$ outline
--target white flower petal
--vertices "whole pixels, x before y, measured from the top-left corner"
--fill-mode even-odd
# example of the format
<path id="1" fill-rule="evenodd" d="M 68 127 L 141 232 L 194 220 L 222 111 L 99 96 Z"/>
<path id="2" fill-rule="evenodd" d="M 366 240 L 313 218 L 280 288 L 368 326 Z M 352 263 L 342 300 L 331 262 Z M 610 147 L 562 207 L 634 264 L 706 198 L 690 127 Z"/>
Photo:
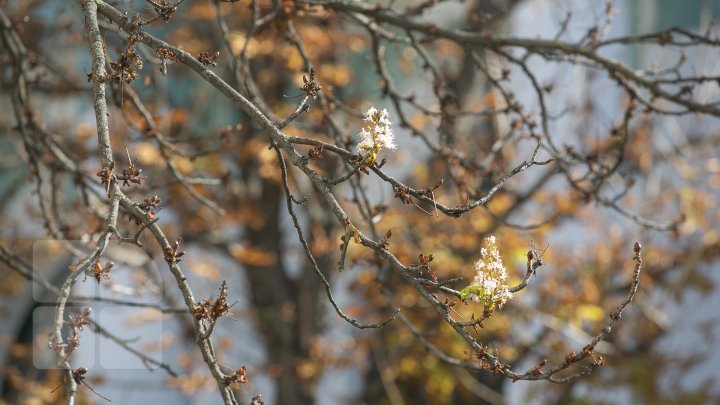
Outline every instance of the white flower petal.
<path id="1" fill-rule="evenodd" d="M 389 119 L 389 115 L 386 109 L 379 111 L 374 107 L 371 107 L 366 111 L 364 120 L 370 124 L 360 130 L 360 135 L 361 139 L 357 146 L 358 149 L 377 152 L 382 149 L 394 149 L 397 147 Z"/>
<path id="2" fill-rule="evenodd" d="M 372 121 L 375 114 L 377 114 L 378 110 L 376 108 L 372 107 L 370 107 L 365 114 L 365 116 L 364 120 L 367 121 Z"/>

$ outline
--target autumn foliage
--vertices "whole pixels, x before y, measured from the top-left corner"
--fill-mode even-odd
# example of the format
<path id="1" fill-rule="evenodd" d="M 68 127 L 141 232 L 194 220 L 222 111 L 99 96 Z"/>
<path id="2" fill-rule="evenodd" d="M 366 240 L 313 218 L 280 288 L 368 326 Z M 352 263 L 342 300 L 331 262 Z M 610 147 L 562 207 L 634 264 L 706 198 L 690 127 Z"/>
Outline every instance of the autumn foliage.
<path id="1" fill-rule="evenodd" d="M 207 394 L 212 403 L 312 403 L 322 397 L 338 403 L 503 403 L 519 383 L 523 394 L 561 403 L 603 387 L 626 387 L 639 402 L 707 400 L 712 389 L 658 391 L 668 372 L 691 370 L 693 362 L 658 349 L 660 340 L 674 330 L 669 313 L 689 294 L 711 294 L 715 287 L 706 270 L 719 260 L 717 196 L 720 174 L 717 138 L 719 76 L 702 72 L 701 54 L 718 54 L 717 30 L 675 28 L 625 35 L 610 30 L 618 11 L 611 2 L 591 2 L 597 10 L 594 21 L 577 20 L 569 12 L 542 38 L 515 36 L 508 26 L 522 1 L 208 1 L 50 2 L 35 0 L 0 2 L 2 99 L 8 110 L 0 115 L 2 220 L 0 251 L 1 296 L 13 303 L 30 285 L 51 297 L 52 326 L 32 339 L 13 336 L 2 396 L 14 404 L 116 399 L 113 370 L 77 363 L 90 329 L 163 375 L 162 384 L 184 398 Z M 104 304 L 156 311 L 173 332 L 150 349 L 113 333 L 91 307 Z M 31 372 L 32 341 L 44 341 L 56 368 Z M 622 53 L 649 48 L 664 57 L 654 66 L 631 66 Z M 104 298 L 75 296 L 86 283 L 97 285 Z M 53 273 L 38 269 L 37 255 L 56 257 Z M 353 376 L 340 397 L 334 372 Z M 127 319 L 141 323 L 161 321 L 135 314 Z M 56 240 L 43 251 L 38 240 Z"/>

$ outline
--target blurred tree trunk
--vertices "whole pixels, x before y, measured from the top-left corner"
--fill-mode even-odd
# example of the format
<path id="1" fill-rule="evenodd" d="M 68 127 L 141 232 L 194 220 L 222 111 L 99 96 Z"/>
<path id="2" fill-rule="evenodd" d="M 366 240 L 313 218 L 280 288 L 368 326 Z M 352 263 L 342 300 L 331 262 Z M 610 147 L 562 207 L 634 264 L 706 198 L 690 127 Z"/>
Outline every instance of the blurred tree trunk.
<path id="1" fill-rule="evenodd" d="M 249 282 L 252 303 L 255 308 L 259 329 L 263 335 L 267 354 L 269 358 L 269 374 L 276 379 L 277 404 L 313 404 L 313 396 L 309 386 L 301 381 L 297 373 L 298 360 L 307 356 L 308 346 L 301 341 L 298 311 L 302 292 L 295 288 L 294 283 L 288 276 L 280 258 L 282 237 L 279 220 L 280 209 L 285 209 L 282 203 L 283 192 L 277 183 L 270 181 L 263 181 L 261 194 L 258 200 L 257 213 L 263 216 L 262 226 L 255 228 L 247 227 L 246 238 L 251 248 L 272 254 L 275 259 L 272 265 L 245 265 L 247 278 Z"/>
<path id="2" fill-rule="evenodd" d="M 321 365 L 308 375 L 298 371 L 302 363 L 311 361 L 309 352 L 313 337 L 321 333 L 325 293 L 312 265 L 301 249 L 299 258 L 303 263 L 300 274 L 296 278 L 290 277 L 280 257 L 286 256 L 282 241 L 288 232 L 296 233 L 291 221 L 281 222 L 281 212 L 286 209 L 284 190 L 275 181 L 262 181 L 262 192 L 256 200 L 256 212 L 263 216 L 262 226 L 247 229 L 245 237 L 251 248 L 263 252 L 272 253 L 275 263 L 268 265 L 245 265 L 252 303 L 256 310 L 258 326 L 265 339 L 265 345 L 269 360 L 270 375 L 276 378 L 277 404 L 314 404 L 314 384 L 325 368 Z M 322 211 L 315 215 L 309 212 L 311 226 L 328 236 L 335 229 L 331 219 Z M 327 272 L 336 266 L 332 249 L 315 255 L 319 268 Z M 309 245 L 313 247 L 313 232 L 303 231 Z M 298 210 L 299 217 L 306 213 Z"/>

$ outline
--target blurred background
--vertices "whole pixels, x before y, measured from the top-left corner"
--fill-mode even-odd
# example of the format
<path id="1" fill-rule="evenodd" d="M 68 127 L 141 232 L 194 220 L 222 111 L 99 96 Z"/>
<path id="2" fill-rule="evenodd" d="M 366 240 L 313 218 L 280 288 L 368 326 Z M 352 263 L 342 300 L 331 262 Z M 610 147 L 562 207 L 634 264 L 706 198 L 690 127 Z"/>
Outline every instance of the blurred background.
<path id="1" fill-rule="evenodd" d="M 432 269 L 439 279 L 463 278 L 451 285 L 460 291 L 471 279 L 484 237 L 494 234 L 514 285 L 524 277 L 528 248 L 538 246 L 545 264 L 528 286 L 476 332 L 493 352 L 517 369 L 530 369 L 543 358 L 560 363 L 569 351 L 579 351 L 604 326 L 608 315 L 626 294 L 632 271 L 633 242 L 642 242 L 645 262 L 638 294 L 607 340 L 597 348 L 606 366 L 571 384 L 516 382 L 448 365 L 429 352 L 403 323 L 396 321 L 381 329 L 358 330 L 337 317 L 302 249 L 285 206 L 278 164 L 267 139 L 235 105 L 188 69 L 138 45 L 143 64 L 133 82 L 112 85 L 110 123 L 116 162 L 134 161 L 149 179 L 125 192 L 137 202 L 159 195 L 158 223 L 170 238 L 182 240 L 183 265 L 197 300 L 216 296 L 223 280 L 228 282 L 232 316 L 220 320 L 212 335 L 226 371 L 246 365 L 250 381 L 237 390 L 244 403 L 260 393 L 267 404 L 578 403 L 716 403 L 720 398 L 718 338 L 720 331 L 720 227 L 720 150 L 717 117 L 696 113 L 678 115 L 643 110 L 628 120 L 620 168 L 603 184 L 602 194 L 627 211 L 657 225 L 656 229 L 577 190 L 553 166 L 534 167 L 515 177 L 486 205 L 456 219 L 434 215 L 432 205 L 402 205 L 389 185 L 372 176 L 360 176 L 334 190 L 339 202 L 367 229 L 382 235 L 392 228 L 390 251 L 405 263 L 415 263 L 419 254 L 434 254 Z M 409 43 L 391 40 L 403 31 L 393 27 L 381 36 L 341 12 L 307 10 L 300 2 L 257 2 L 263 16 L 281 8 L 287 16 L 251 32 L 252 7 L 249 1 L 226 4 L 186 0 L 167 23 L 159 19 L 145 30 L 192 53 L 220 52 L 214 71 L 264 109 L 284 118 L 294 110 L 308 66 L 290 37 L 299 36 L 322 84 L 325 97 L 285 130 L 290 135 L 354 146 L 367 107 L 388 108 L 399 148 L 383 154 L 386 172 L 420 190 L 445 180 L 433 197 L 451 207 L 469 196 L 485 194 L 500 176 L 530 157 L 534 144 L 527 122 L 539 118 L 539 97 L 521 66 L 487 49 L 472 54 L 448 40 L 426 42 L 434 72 Z M 0 5 L 24 45 L 30 104 L 19 108 L 14 99 L 16 72 L 4 29 L 0 74 L 0 278 L 0 404 L 63 403 L 62 380 L 47 342 L 55 297 L 28 273 L 59 287 L 77 255 L 102 230 L 103 186 L 97 183 L 97 143 L 82 10 L 75 2 L 3 1 Z M 114 403 L 220 403 L 217 388 L 193 342 L 192 324 L 156 243 L 143 235 L 143 247 L 112 242 L 104 258 L 115 263 L 110 281 L 85 280 L 74 287 L 69 312 L 92 306 L 96 327 L 85 328 L 73 364 L 89 368 L 87 383 Z M 611 13 L 606 1 L 480 0 L 439 2 L 416 17 L 442 26 L 503 36 L 578 42 L 595 26 L 601 39 L 647 34 L 676 27 L 715 38 L 720 1 L 627 0 L 613 2 Z M 415 290 L 358 245 L 350 244 L 345 270 L 337 271 L 341 229 L 303 175 L 290 171 L 292 193 L 309 200 L 298 208 L 304 233 L 342 309 L 358 319 L 379 323 L 393 313 L 385 294 L 437 346 L 458 358 L 469 358 L 467 344 L 444 323 Z M 548 60 L 532 54 L 524 61 L 544 91 L 553 143 L 588 158 L 569 170 L 581 177 L 593 167 L 586 161 L 612 153 L 613 131 L 623 122 L 628 95 L 606 71 L 562 58 Z M 638 71 L 654 72 L 673 67 L 686 76 L 720 77 L 718 46 L 689 45 L 680 47 L 634 40 L 603 47 L 599 52 Z M 484 171 L 472 172 L 437 156 L 418 131 L 483 164 Z M 501 110 L 509 92 L 523 108 L 523 113 L 444 115 L 443 91 L 453 95 L 455 111 Z M 692 88 L 693 99 L 715 106 L 719 80 L 707 80 Z M 126 46 L 115 25 L 103 23 L 108 56 L 115 59 Z M 140 0 L 112 2 L 118 9 L 150 18 L 156 15 L 151 4 Z M 344 166 L 328 153 L 316 168 L 333 178 Z M 75 174 L 54 163 L 56 144 L 78 165 Z M 32 120 L 37 146 L 17 130 L 20 119 Z M 81 403 L 104 403 L 103 399 L 81 387 Z M 138 226 L 121 216 L 121 233 L 132 237 Z M 458 316 L 469 318 L 473 305 L 457 304 Z M 413 100 L 397 104 L 388 95 L 395 91 Z M 230 55 L 244 52 L 248 62 L 239 67 Z M 143 102 L 155 125 L 138 111 L 136 100 Z M 386 73 L 380 74 L 374 58 L 381 53 Z M 398 10 L 424 2 L 394 1 Z M 96 183 L 83 188 L 83 173 Z M 506 76 L 500 86 L 488 79 Z"/>

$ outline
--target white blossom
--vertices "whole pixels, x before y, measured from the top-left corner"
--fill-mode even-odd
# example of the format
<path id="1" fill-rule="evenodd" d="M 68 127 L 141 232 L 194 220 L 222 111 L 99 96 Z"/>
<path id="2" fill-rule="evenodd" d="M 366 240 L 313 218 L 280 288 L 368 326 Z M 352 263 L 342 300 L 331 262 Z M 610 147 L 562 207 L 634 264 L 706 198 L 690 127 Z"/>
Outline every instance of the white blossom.
<path id="1" fill-rule="evenodd" d="M 357 146 L 358 149 L 366 153 L 366 161 L 370 164 L 374 163 L 378 153 L 383 149 L 389 149 L 393 150 L 397 147 L 388 113 L 385 108 L 381 111 L 371 106 L 365 114 L 364 121 L 369 124 L 362 128 L 359 134 L 361 139 Z"/>
<path id="2" fill-rule="evenodd" d="M 372 107 L 370 107 L 365 114 L 364 121 L 369 122 L 371 122 L 372 121 L 374 116 L 378 113 L 378 110 L 376 108 Z"/>
<path id="3" fill-rule="evenodd" d="M 491 309 L 495 307 L 501 308 L 512 296 L 507 284 L 507 272 L 496 244 L 496 240 L 494 236 L 489 236 L 485 241 L 486 247 L 481 248 L 481 258 L 476 262 L 474 266 L 476 273 L 471 284 L 461 291 L 461 296 L 463 300 L 472 300 L 476 302 L 481 302 Z"/>

